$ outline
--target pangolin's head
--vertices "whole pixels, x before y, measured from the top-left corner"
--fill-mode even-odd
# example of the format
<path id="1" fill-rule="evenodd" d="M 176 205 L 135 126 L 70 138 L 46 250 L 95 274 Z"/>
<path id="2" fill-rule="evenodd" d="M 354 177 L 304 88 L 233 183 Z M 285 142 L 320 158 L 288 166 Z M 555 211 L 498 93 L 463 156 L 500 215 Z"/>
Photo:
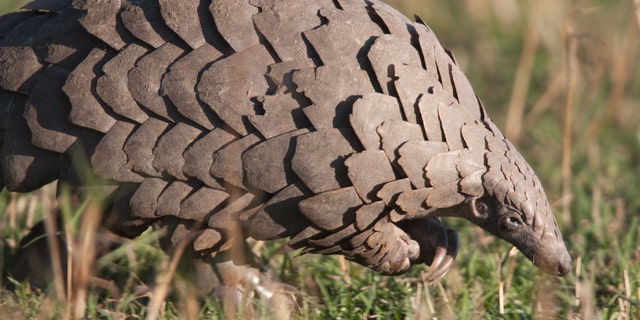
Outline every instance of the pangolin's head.
<path id="1" fill-rule="evenodd" d="M 488 231 L 514 245 L 539 268 L 551 274 L 558 276 L 566 275 L 571 269 L 571 260 L 555 221 L 548 208 L 548 204 L 544 203 L 542 208 L 536 207 L 534 212 L 526 212 L 522 207 L 515 205 L 508 199 L 503 204 L 493 196 L 485 196 L 478 198 L 472 198 L 468 203 L 468 219 Z"/>
<path id="2" fill-rule="evenodd" d="M 443 210 L 443 215 L 462 216 L 482 228 L 514 245 L 537 266 L 548 273 L 559 276 L 567 274 L 571 269 L 571 258 L 566 248 L 541 183 L 536 175 L 521 155 L 509 141 L 503 138 L 492 137 L 487 140 L 487 150 L 472 150 L 468 149 L 456 151 L 455 166 L 459 176 L 457 184 L 460 194 L 465 198 L 459 204 L 452 206 L 453 210 Z M 429 178 L 429 164 L 426 173 Z"/>

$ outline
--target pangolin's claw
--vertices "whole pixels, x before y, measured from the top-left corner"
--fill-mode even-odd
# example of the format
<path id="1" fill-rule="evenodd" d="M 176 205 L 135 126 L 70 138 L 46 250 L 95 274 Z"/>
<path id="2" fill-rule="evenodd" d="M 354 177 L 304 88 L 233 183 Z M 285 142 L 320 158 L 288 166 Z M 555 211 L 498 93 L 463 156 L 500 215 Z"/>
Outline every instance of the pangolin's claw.
<path id="1" fill-rule="evenodd" d="M 424 274 L 424 278 L 429 282 L 433 282 L 437 280 L 445 274 L 449 269 L 442 263 L 447 261 L 448 245 L 449 247 L 448 238 L 446 233 L 446 229 L 438 222 L 438 224 L 433 224 L 433 226 L 437 227 L 437 232 L 434 232 L 430 238 L 434 241 L 431 243 L 435 248 L 435 252 L 428 271 Z"/>
<path id="2" fill-rule="evenodd" d="M 421 256 L 419 260 L 430 266 L 427 272 L 422 275 L 422 279 L 430 282 L 434 282 L 440 279 L 447 273 L 456 257 L 459 243 L 457 234 L 454 230 L 448 229 L 437 219 L 424 219 L 421 223 L 403 224 L 403 229 L 410 233 L 413 239 L 420 243 Z"/>
<path id="3" fill-rule="evenodd" d="M 423 278 L 429 282 L 434 282 L 442 276 L 448 271 L 448 267 L 443 269 L 442 262 L 446 260 L 446 255 L 447 251 L 445 247 L 440 247 L 436 249 L 436 254 L 434 259 L 432 263 L 427 272 L 423 274 Z"/>
<path id="4" fill-rule="evenodd" d="M 436 256 L 441 255 L 437 259 L 437 264 L 435 263 L 436 259 L 434 257 L 434 261 L 427 272 L 422 275 L 423 279 L 430 283 L 432 283 L 442 278 L 449 270 L 456 258 L 459 246 L 458 235 L 454 230 L 448 229 L 446 231 L 447 242 L 446 245 L 446 253 L 444 254 L 436 253 Z M 438 251 L 442 251 L 442 247 L 435 249 Z"/>
<path id="5" fill-rule="evenodd" d="M 447 253 L 447 242 L 446 237 L 445 237 L 443 242 L 439 242 L 436 247 L 434 257 L 430 265 L 430 269 L 434 269 L 438 267 L 442 262 L 444 260 Z"/>

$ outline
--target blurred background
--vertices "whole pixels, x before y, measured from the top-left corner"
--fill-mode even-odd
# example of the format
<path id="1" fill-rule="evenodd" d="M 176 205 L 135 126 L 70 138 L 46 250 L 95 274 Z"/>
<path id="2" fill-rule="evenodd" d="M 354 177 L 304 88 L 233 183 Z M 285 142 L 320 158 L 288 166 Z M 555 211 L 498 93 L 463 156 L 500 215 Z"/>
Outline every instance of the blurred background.
<path id="1" fill-rule="evenodd" d="M 411 318 L 415 319 L 450 318 L 470 319 L 484 317 L 555 319 L 621 319 L 640 318 L 640 139 L 640 58 L 638 53 L 640 36 L 640 1 L 626 0 L 388 0 L 389 4 L 409 16 L 418 15 L 430 26 L 443 44 L 451 50 L 493 119 L 507 137 L 511 139 L 536 171 L 543 183 L 574 261 L 574 269 L 567 277 L 559 279 L 543 274 L 521 255 L 510 250 L 509 246 L 464 221 L 453 219 L 445 222 L 459 230 L 461 245 L 457 263 L 439 284 L 429 285 L 419 281 L 420 267 L 403 277 L 382 277 L 358 266 L 347 264 L 335 257 L 275 257 L 273 247 L 265 245 L 262 252 L 265 264 L 281 269 L 278 276 L 303 290 L 301 318 Z M 26 211 L 39 195 L 12 195 L 3 191 L 3 206 L 21 205 Z M 0 0 L 0 12 L 12 11 L 26 1 Z M 0 309 L 7 304 L 5 294 L 0 302 Z M 24 219 L 13 225 L 28 227 Z M 174 313 L 180 315 L 180 308 L 174 306 Z M 114 301 L 112 305 L 121 306 L 123 302 Z"/>

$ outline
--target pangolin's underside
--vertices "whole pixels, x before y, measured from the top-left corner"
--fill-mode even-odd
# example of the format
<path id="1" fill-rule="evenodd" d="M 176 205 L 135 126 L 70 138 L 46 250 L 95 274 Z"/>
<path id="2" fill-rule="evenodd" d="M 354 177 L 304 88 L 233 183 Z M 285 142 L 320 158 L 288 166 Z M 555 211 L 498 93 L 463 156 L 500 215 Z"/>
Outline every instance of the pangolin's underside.
<path id="1" fill-rule="evenodd" d="M 416 263 L 432 264 L 432 279 L 444 275 L 457 253 L 457 235 L 440 224 L 439 216 L 462 216 L 512 243 L 544 270 L 556 274 L 566 274 L 571 263 L 538 178 L 522 157 L 493 124 L 454 59 L 422 21 L 413 22 L 382 2 L 338 0 L 113 0 L 34 1 L 20 11 L 0 17 L 0 100 L 3 137 L 0 158 L 3 185 L 11 191 L 32 191 L 56 179 L 80 191 L 92 186 L 105 186 L 115 200 L 107 216 L 114 230 L 134 236 L 151 223 L 162 222 L 171 229 L 170 238 L 174 243 L 194 233 L 193 248 L 204 255 L 228 250 L 238 236 L 264 240 L 288 238 L 288 246 L 313 253 L 340 254 L 385 274 L 399 273 Z M 96 177 L 90 178 L 78 174 L 87 162 Z"/>

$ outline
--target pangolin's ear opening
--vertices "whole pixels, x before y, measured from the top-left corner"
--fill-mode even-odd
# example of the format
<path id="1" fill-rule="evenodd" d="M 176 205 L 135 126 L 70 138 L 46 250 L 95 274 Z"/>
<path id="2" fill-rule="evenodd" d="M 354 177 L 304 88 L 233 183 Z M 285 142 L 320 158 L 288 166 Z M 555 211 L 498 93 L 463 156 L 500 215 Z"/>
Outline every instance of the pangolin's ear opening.
<path id="1" fill-rule="evenodd" d="M 472 198 L 469 204 L 472 214 L 475 218 L 484 220 L 484 219 L 488 218 L 489 214 L 490 207 L 486 200 L 482 198 Z"/>

